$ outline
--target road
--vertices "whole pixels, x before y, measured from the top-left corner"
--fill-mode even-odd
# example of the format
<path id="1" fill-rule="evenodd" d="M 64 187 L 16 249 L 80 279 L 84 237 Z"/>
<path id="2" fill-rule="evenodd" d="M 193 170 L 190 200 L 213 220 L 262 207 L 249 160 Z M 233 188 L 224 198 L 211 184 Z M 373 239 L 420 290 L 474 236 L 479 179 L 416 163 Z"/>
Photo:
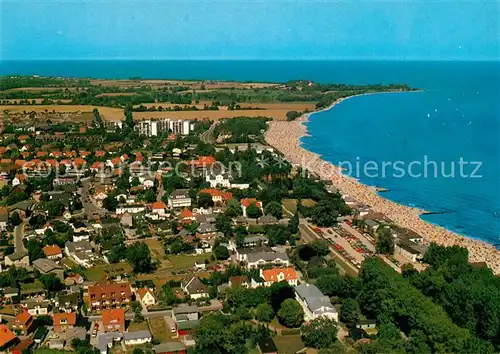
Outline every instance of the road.
<path id="1" fill-rule="evenodd" d="M 24 222 L 14 228 L 15 240 L 15 252 L 18 253 L 22 253 L 26 251 L 26 250 L 23 243 L 25 222 Z"/>
<path id="2" fill-rule="evenodd" d="M 164 317 L 168 317 L 172 314 L 171 310 L 162 310 L 164 311 L 159 311 L 141 312 L 144 318 Z M 102 319 L 102 315 L 92 315 L 90 316 L 85 316 L 87 317 L 89 321 L 101 321 Z M 128 311 L 125 315 L 125 319 L 129 320 L 133 320 L 134 314 L 132 311 Z"/>
<path id="3" fill-rule="evenodd" d="M 200 140 L 205 143 L 214 144 L 213 133 L 213 131 L 215 127 L 218 123 L 217 121 L 214 121 L 212 125 L 209 128 L 209 129 L 200 135 Z"/>
<path id="4" fill-rule="evenodd" d="M 90 180 L 88 177 L 87 179 L 83 179 L 81 180 L 82 184 L 82 186 L 78 191 L 81 197 L 81 203 L 82 201 L 85 217 L 89 217 L 95 214 L 103 215 L 104 211 L 94 204 L 88 198 L 89 193 L 88 193 L 90 186 Z"/>

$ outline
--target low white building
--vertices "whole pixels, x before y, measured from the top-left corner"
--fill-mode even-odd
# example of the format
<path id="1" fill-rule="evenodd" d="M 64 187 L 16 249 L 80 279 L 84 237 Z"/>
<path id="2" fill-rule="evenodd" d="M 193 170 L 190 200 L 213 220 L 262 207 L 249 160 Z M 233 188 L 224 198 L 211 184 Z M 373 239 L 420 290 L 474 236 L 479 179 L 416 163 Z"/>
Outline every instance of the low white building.
<path id="1" fill-rule="evenodd" d="M 123 333 L 123 341 L 125 345 L 139 345 L 147 343 L 150 343 L 152 339 L 152 336 L 149 330 L 138 330 L 140 331 L 128 332 Z"/>
<path id="2" fill-rule="evenodd" d="M 116 210 L 116 214 L 119 215 L 126 213 L 132 214 L 136 214 L 145 211 L 145 206 L 141 204 L 123 204 L 125 205 L 121 205 L 117 206 Z"/>
<path id="3" fill-rule="evenodd" d="M 33 300 L 29 300 L 23 305 L 27 308 L 28 312 L 31 316 L 36 317 L 42 315 L 47 315 L 49 311 L 49 307 L 50 305 L 49 301 Z"/>

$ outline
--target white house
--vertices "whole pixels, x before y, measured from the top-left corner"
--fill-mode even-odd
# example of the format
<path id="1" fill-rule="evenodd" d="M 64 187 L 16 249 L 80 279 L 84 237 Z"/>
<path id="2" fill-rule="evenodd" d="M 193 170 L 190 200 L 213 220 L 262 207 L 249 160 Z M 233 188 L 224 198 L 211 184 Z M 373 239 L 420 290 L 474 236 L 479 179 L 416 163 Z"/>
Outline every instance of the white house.
<path id="1" fill-rule="evenodd" d="M 153 188 L 154 186 L 154 180 L 152 179 L 144 179 L 143 186 L 146 188 Z"/>
<path id="2" fill-rule="evenodd" d="M 285 266 L 286 267 L 290 265 L 289 259 L 286 253 L 278 252 L 259 252 L 255 253 L 250 253 L 246 255 L 246 265 L 247 269 L 252 269 L 261 267 L 267 265 Z"/>
<path id="3" fill-rule="evenodd" d="M 34 317 L 41 315 L 48 315 L 49 303 L 48 301 L 32 300 L 31 300 L 26 302 L 24 306 L 27 308 L 29 314 Z"/>
<path id="4" fill-rule="evenodd" d="M 329 297 L 324 295 L 315 285 L 304 283 L 306 284 L 301 284 L 295 287 L 296 299 L 302 307 L 304 311 L 304 320 L 309 321 L 324 316 L 332 319 L 338 322 L 338 313 L 330 301 Z"/>
<path id="5" fill-rule="evenodd" d="M 152 213 L 156 214 L 162 218 L 167 216 L 166 209 L 168 208 L 166 204 L 161 201 L 157 201 L 151 204 L 151 209 Z"/>
<path id="6" fill-rule="evenodd" d="M 205 179 L 210 185 L 213 188 L 220 186 L 222 187 L 229 188 L 231 184 L 230 182 L 229 175 L 223 168 L 210 168 L 210 171 L 206 171 L 205 174 Z"/>
<path id="7" fill-rule="evenodd" d="M 89 241 L 85 241 L 73 242 L 67 241 L 65 244 L 65 254 L 74 260 L 83 267 L 88 268 L 92 266 L 92 262 L 96 257 L 93 252 L 93 248 Z"/>
<path id="8" fill-rule="evenodd" d="M 181 282 L 181 287 L 184 292 L 194 299 L 204 298 L 209 296 L 207 287 L 194 275 L 187 275 Z"/>
<path id="9" fill-rule="evenodd" d="M 136 214 L 146 210 L 145 206 L 141 204 L 124 204 L 126 205 L 121 205 L 117 206 L 116 210 L 116 214 L 119 215 L 126 213 L 132 214 Z"/>
<path id="10" fill-rule="evenodd" d="M 264 286 L 268 287 L 275 283 L 285 281 L 291 286 L 296 286 L 298 280 L 297 275 L 293 267 L 289 267 L 285 268 L 260 269 L 260 276 L 264 281 Z M 252 278 L 252 284 L 254 287 L 254 282 Z"/>
<path id="11" fill-rule="evenodd" d="M 140 288 L 137 292 L 138 297 L 141 303 L 145 306 L 152 306 L 156 304 L 157 302 L 156 298 L 153 292 L 153 291 L 148 288 Z"/>
<path id="12" fill-rule="evenodd" d="M 190 207 L 191 205 L 191 199 L 189 195 L 189 190 L 185 189 L 178 189 L 173 191 L 169 197 L 168 202 L 168 206 L 172 208 L 181 208 Z"/>

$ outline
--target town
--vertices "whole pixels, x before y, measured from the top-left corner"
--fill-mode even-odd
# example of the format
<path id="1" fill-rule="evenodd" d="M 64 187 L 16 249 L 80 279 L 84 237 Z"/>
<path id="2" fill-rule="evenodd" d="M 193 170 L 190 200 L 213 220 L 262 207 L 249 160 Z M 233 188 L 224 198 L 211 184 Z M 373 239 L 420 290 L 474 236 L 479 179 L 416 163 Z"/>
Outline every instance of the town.
<path id="1" fill-rule="evenodd" d="M 491 339 L 459 328 L 430 296 L 438 295 L 423 290 L 433 272 L 443 271 L 448 258 L 463 256 L 463 249 L 442 247 L 426 242 L 424 237 L 397 224 L 341 191 L 328 180 L 284 159 L 282 154 L 263 138 L 270 118 L 244 116 L 220 120 L 168 118 L 134 119 L 134 112 L 126 106 L 122 120 L 105 120 L 97 107 L 86 122 L 67 119 L 48 121 L 49 112 L 28 111 L 18 120 L 4 120 L 0 154 L 1 303 L 0 346 L 1 352 L 54 354 L 69 351 L 79 353 L 250 353 L 345 352 L 363 350 L 392 351 L 398 344 L 413 352 L 454 351 Z M 401 331 L 420 331 L 419 341 L 388 337 L 399 333 L 395 323 L 401 324 Z M 418 311 L 437 311 L 444 324 L 429 324 L 427 316 Z M 399 309 L 381 304 L 390 300 L 398 303 Z M 405 312 L 415 306 L 415 315 Z M 430 340 L 437 331 L 442 337 Z"/>

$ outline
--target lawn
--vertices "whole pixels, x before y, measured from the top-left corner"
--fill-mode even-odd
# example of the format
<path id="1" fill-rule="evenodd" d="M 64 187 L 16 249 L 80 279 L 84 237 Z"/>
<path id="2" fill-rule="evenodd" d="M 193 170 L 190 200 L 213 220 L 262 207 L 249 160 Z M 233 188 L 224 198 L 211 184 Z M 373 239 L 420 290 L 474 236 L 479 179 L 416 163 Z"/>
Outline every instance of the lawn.
<path id="1" fill-rule="evenodd" d="M 85 275 L 89 281 L 97 281 L 106 280 L 107 276 L 111 276 L 122 275 L 125 273 L 130 274 L 132 271 L 132 267 L 128 263 L 120 262 L 122 263 L 110 264 L 102 265 L 89 268 L 85 270 Z"/>
<path id="2" fill-rule="evenodd" d="M 210 260 L 212 253 L 207 253 L 199 255 L 169 255 L 168 260 L 171 268 L 180 269 L 184 269 L 189 268 L 194 266 L 195 262 L 201 263 L 205 262 L 206 259 Z"/>
<path id="3" fill-rule="evenodd" d="M 288 354 L 293 354 L 299 351 L 305 347 L 300 335 L 289 335 L 285 336 L 276 336 L 272 338 L 277 348 L 279 353 Z"/>
<path id="4" fill-rule="evenodd" d="M 163 244 L 160 240 L 154 239 L 145 239 L 141 241 L 145 243 L 146 243 L 150 250 L 153 258 L 157 261 L 161 262 L 164 258 L 165 254 Z"/>
<path id="5" fill-rule="evenodd" d="M 33 283 L 25 283 L 21 284 L 21 290 L 28 290 L 42 288 L 42 289 L 44 288 L 43 284 L 40 280 L 36 279 L 35 279 Z"/>
<path id="6" fill-rule="evenodd" d="M 145 320 L 141 322 L 135 322 L 131 321 L 129 325 L 128 330 L 129 332 L 134 331 L 145 330 L 149 330 L 148 322 Z"/>
<path id="7" fill-rule="evenodd" d="M 284 199 L 282 202 L 284 208 L 291 212 L 291 213 L 295 213 L 297 209 L 297 199 Z M 311 207 L 315 206 L 316 202 L 314 200 L 310 199 L 303 199 L 302 201 L 302 205 L 306 207 Z"/>
<path id="8" fill-rule="evenodd" d="M 169 328 L 167 328 L 167 325 L 163 317 L 154 317 L 148 319 L 153 338 L 161 342 L 165 342 L 171 339 L 171 333 Z"/>

